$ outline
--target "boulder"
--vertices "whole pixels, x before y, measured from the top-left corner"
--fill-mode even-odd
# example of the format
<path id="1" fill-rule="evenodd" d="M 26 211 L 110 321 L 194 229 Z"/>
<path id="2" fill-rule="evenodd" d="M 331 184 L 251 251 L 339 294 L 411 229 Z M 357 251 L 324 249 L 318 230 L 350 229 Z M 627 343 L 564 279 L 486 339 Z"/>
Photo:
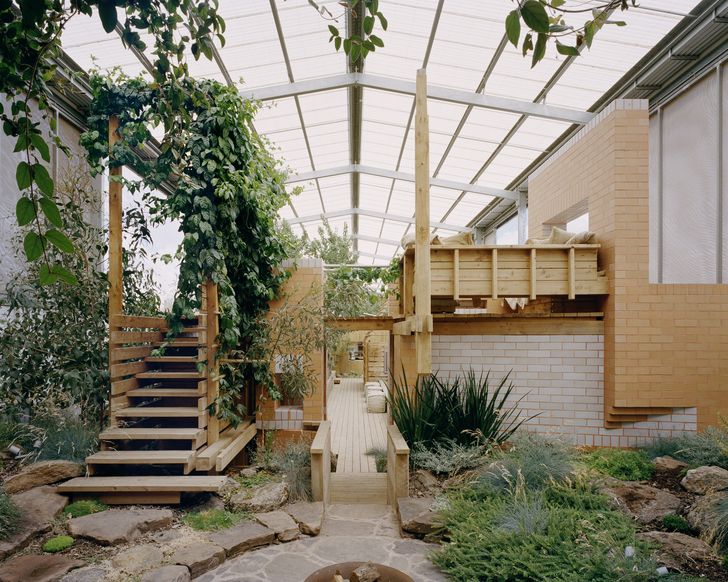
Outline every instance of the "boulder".
<path id="1" fill-rule="evenodd" d="M 11 496 L 13 501 L 20 511 L 21 520 L 15 533 L 5 540 L 0 541 L 0 560 L 22 547 L 31 539 L 50 530 L 52 521 L 68 503 L 67 497 L 57 494 L 54 486 L 42 486 Z"/>
<path id="2" fill-rule="evenodd" d="M 141 578 L 141 582 L 189 582 L 191 579 L 189 570 L 186 566 L 178 565 L 170 565 L 157 568 L 148 572 Z"/>
<path id="3" fill-rule="evenodd" d="M 71 570 L 85 565 L 82 561 L 68 558 L 60 555 L 50 554 L 43 555 L 25 555 L 12 558 L 0 566 L 0 582 L 54 582 Z"/>
<path id="4" fill-rule="evenodd" d="M 656 457 L 653 461 L 655 472 L 658 474 L 671 475 L 676 476 L 688 468 L 688 464 L 668 456 L 663 456 L 659 457 Z"/>
<path id="5" fill-rule="evenodd" d="M 657 544 L 661 547 L 654 553 L 654 558 L 661 564 L 673 570 L 683 571 L 686 563 L 713 561 L 718 560 L 711 547 L 701 540 L 685 534 L 657 531 L 652 531 L 638 534 L 638 538 L 648 542 Z"/>
<path id="6" fill-rule="evenodd" d="M 254 477 L 258 472 L 258 468 L 254 466 L 244 468 L 240 471 L 240 475 L 243 477 L 247 478 Z"/>
<path id="7" fill-rule="evenodd" d="M 681 482 L 682 486 L 688 491 L 698 494 L 703 495 L 711 491 L 715 491 L 728 488 L 728 471 L 722 468 L 715 466 L 703 466 L 688 471 L 686 475 Z"/>
<path id="8" fill-rule="evenodd" d="M 225 555 L 229 558 L 237 555 L 249 550 L 274 543 L 276 533 L 274 531 L 258 523 L 252 522 L 243 522 L 233 527 L 210 534 L 208 538 L 211 542 L 224 549 Z"/>
<path id="9" fill-rule="evenodd" d="M 105 511 L 72 519 L 69 522 L 69 531 L 72 536 L 90 539 L 103 545 L 113 545 L 130 542 L 146 532 L 159 530 L 171 526 L 173 519 L 173 511 L 165 509 L 110 509 Z"/>
<path id="10" fill-rule="evenodd" d="M 666 515 L 678 512 L 682 505 L 681 500 L 673 494 L 663 490 L 637 482 L 626 482 L 615 480 L 610 480 L 599 490 L 609 498 L 615 507 L 633 517 L 642 524 L 648 524 L 661 519 Z"/>
<path id="11" fill-rule="evenodd" d="M 287 542 L 292 541 L 298 538 L 300 534 L 298 525 L 289 514 L 283 511 L 278 510 L 276 511 L 268 512 L 255 515 L 255 519 L 263 525 L 275 532 L 277 540 L 281 542 Z"/>
<path id="12" fill-rule="evenodd" d="M 322 526 L 324 515 L 324 507 L 322 502 L 298 502 L 284 507 L 284 509 L 296 522 L 301 533 L 308 535 L 315 536 L 319 535 Z"/>
<path id="13" fill-rule="evenodd" d="M 397 499 L 397 505 L 398 513 L 402 530 L 408 533 L 423 536 L 431 534 L 438 528 L 438 523 L 440 519 L 440 514 L 432 510 L 433 498 L 415 498 L 403 497 Z"/>
<path id="14" fill-rule="evenodd" d="M 177 565 L 186 566 L 189 570 L 190 577 L 195 578 L 212 569 L 217 567 L 225 561 L 225 550 L 218 545 L 207 542 L 195 542 L 180 548 L 175 551 L 171 558 L 171 562 Z"/>
<path id="15" fill-rule="evenodd" d="M 39 486 L 51 484 L 66 480 L 83 475 L 85 471 L 83 465 L 74 462 L 62 460 L 51 460 L 36 463 L 26 466 L 18 473 L 8 478 L 4 483 L 3 487 L 8 494 L 20 493 Z"/>
<path id="16" fill-rule="evenodd" d="M 691 526 L 701 532 L 703 538 L 712 540 L 713 534 L 716 529 L 717 525 L 714 511 L 717 505 L 723 503 L 728 503 L 728 492 L 716 491 L 697 498 L 695 502 L 691 507 L 687 514 L 687 520 Z"/>
<path id="17" fill-rule="evenodd" d="M 414 491 L 422 493 L 427 496 L 432 496 L 438 493 L 442 490 L 442 486 L 439 481 L 430 471 L 422 469 L 418 469 L 411 474 L 410 481 L 410 486 Z"/>
<path id="18" fill-rule="evenodd" d="M 135 546 L 116 555 L 111 559 L 111 563 L 116 571 L 132 575 L 137 575 L 151 568 L 154 568 L 162 564 L 164 557 L 162 550 L 158 547 L 150 544 Z"/>
<path id="19" fill-rule="evenodd" d="M 266 484 L 251 491 L 242 491 L 233 495 L 229 501 L 230 508 L 234 511 L 249 511 L 255 513 L 272 511 L 282 506 L 288 499 L 288 485 L 282 482 Z"/>
<path id="20" fill-rule="evenodd" d="M 101 582 L 107 579 L 106 577 L 108 573 L 105 569 L 97 566 L 89 566 L 73 570 L 61 578 L 59 582 Z"/>

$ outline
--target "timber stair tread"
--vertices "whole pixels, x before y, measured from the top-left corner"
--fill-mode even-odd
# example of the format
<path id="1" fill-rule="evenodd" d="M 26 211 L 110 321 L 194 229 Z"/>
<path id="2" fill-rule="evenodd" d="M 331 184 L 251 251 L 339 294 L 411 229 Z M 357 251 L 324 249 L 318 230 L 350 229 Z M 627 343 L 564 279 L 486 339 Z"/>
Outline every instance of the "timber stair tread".
<path id="1" fill-rule="evenodd" d="M 204 429 L 190 428 L 108 428 L 99 435 L 100 440 L 196 440 L 205 434 Z"/>
<path id="2" fill-rule="evenodd" d="M 199 380 L 207 378 L 204 374 L 197 371 L 154 371 L 141 372 L 134 375 L 139 379 L 197 379 Z"/>
<path id="3" fill-rule="evenodd" d="M 146 450 L 144 451 L 101 451 L 93 454 L 86 458 L 86 463 L 94 465 L 100 464 L 189 464 L 194 458 L 196 452 L 188 450 Z"/>
<path id="4" fill-rule="evenodd" d="M 165 407 L 142 406 L 138 407 L 132 407 L 122 408 L 114 412 L 115 416 L 120 417 L 155 417 L 170 418 L 183 417 L 187 418 L 200 416 L 204 412 L 195 407 Z"/>
<path id="5" fill-rule="evenodd" d="M 125 394 L 130 397 L 201 397 L 206 395 L 206 391 L 203 391 L 196 388 L 182 389 L 184 388 L 140 388 L 136 389 L 130 390 Z"/>
<path id="6" fill-rule="evenodd" d="M 122 492 L 189 492 L 218 491 L 226 480 L 226 476 L 204 476 L 190 475 L 188 476 L 95 476 L 74 478 L 59 485 L 57 489 L 59 493 L 99 493 Z"/>
<path id="7" fill-rule="evenodd" d="M 195 364 L 200 361 L 199 356 L 195 355 L 193 356 L 149 356 L 144 358 L 145 361 L 151 363 L 186 363 Z"/>

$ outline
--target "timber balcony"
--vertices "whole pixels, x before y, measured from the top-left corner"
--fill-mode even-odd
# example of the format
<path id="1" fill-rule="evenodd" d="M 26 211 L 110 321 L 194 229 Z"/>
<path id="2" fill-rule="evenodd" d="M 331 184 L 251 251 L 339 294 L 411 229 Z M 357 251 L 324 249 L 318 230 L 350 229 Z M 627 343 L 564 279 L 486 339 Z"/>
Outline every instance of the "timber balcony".
<path id="1" fill-rule="evenodd" d="M 598 270 L 597 262 L 598 244 L 580 244 L 576 245 L 522 245 L 444 246 L 434 245 L 430 247 L 430 294 L 433 300 L 445 300 L 478 299 L 506 297 L 536 299 L 542 296 L 564 296 L 570 300 L 582 295 L 604 295 L 608 293 L 608 282 L 606 276 Z M 416 299 L 415 280 L 415 248 L 408 248 L 404 253 L 400 283 L 402 291 L 402 313 L 407 314 L 413 313 Z"/>
<path id="2" fill-rule="evenodd" d="M 217 290 L 209 283 L 203 295 L 204 310 L 197 318 L 185 321 L 183 331 L 173 338 L 167 339 L 167 322 L 164 318 L 117 315 L 111 317 L 110 336 L 110 365 L 111 387 L 109 426 L 99 435 L 101 450 L 86 459 L 89 476 L 73 479 L 61 485 L 58 491 L 76 496 L 94 496 L 107 503 L 179 503 L 181 492 L 217 491 L 225 479 L 218 475 L 256 434 L 256 424 L 251 418 L 233 429 L 210 414 L 209 405 L 218 395 L 218 368 L 215 358 L 217 327 Z"/>

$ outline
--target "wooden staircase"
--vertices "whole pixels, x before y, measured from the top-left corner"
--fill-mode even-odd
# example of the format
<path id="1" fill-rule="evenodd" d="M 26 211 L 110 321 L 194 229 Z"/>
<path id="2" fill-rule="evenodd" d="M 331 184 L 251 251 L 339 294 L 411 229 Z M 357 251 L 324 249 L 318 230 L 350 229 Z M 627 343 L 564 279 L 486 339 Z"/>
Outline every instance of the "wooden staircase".
<path id="1" fill-rule="evenodd" d="M 218 315 L 208 309 L 196 319 L 188 321 L 182 333 L 167 342 L 167 322 L 162 318 L 113 316 L 110 334 L 110 371 L 111 377 L 110 426 L 100 434 L 101 450 L 87 458 L 88 476 L 71 480 L 61 485 L 58 491 L 76 496 L 94 496 L 107 503 L 179 503 L 182 492 L 217 491 L 226 478 L 218 475 L 256 434 L 255 423 L 249 420 L 237 427 L 223 426 L 207 409 L 216 396 L 218 388 L 217 367 L 214 361 L 216 326 L 207 327 L 207 323 Z"/>

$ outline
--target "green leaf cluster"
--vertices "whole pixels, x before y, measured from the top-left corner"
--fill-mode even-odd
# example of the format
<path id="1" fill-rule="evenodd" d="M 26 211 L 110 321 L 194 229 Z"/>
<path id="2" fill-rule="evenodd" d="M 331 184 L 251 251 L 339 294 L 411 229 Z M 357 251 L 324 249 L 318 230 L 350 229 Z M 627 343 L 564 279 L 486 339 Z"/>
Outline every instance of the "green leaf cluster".
<path id="1" fill-rule="evenodd" d="M 379 9 L 379 0 L 345 0 L 340 3 L 344 8 L 347 18 L 356 26 L 356 30 L 351 30 L 347 36 L 342 36 L 338 28 L 333 25 L 327 26 L 330 34 L 329 43 L 333 42 L 336 50 L 339 51 L 342 47 L 350 62 L 353 67 L 360 67 L 370 52 L 375 52 L 377 48 L 384 48 L 383 39 L 375 33 L 375 29 L 378 24 L 384 32 L 388 29 L 388 22 L 385 16 Z M 323 14 L 325 9 L 318 8 Z"/>
<path id="2" fill-rule="evenodd" d="M 637 481 L 650 479 L 654 472 L 654 466 L 648 456 L 642 451 L 615 449 L 600 449 L 586 454 L 581 458 L 587 466 L 599 472 L 621 480 L 630 481 Z"/>

